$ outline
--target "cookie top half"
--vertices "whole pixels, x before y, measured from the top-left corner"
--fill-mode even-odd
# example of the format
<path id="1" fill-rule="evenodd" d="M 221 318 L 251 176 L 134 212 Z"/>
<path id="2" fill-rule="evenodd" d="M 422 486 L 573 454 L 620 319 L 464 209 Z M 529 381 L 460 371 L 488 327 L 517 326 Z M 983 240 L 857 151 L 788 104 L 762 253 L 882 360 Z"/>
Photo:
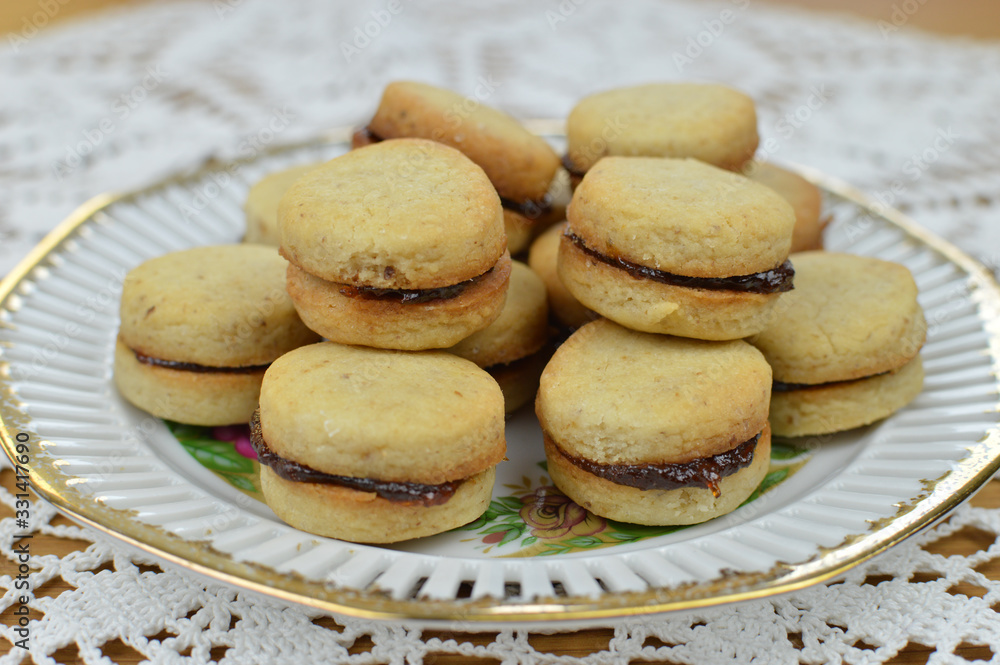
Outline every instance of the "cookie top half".
<path id="1" fill-rule="evenodd" d="M 745 177 L 692 159 L 633 157 L 609 157 L 602 160 L 589 171 L 576 190 L 568 210 L 569 229 L 591 249 L 606 256 L 625 259 L 643 266 L 679 275 L 695 277 L 720 277 L 752 274 L 773 269 L 784 262 L 790 250 L 795 217 L 791 206 L 776 192 Z"/>
<path id="2" fill-rule="evenodd" d="M 787 383 L 813 384 L 851 380 L 897 369 L 916 356 L 926 339 L 926 322 L 917 298 L 918 291 L 911 272 L 903 265 L 874 258 L 840 253 L 815 251 L 792 254 L 791 259 L 795 267 L 795 289 L 784 295 L 772 324 L 752 340 L 773 367 L 775 380 Z"/>
<path id="3" fill-rule="evenodd" d="M 285 288 L 286 263 L 274 247 L 247 244 L 200 247 L 171 253 L 148 260 L 129 272 L 124 281 L 121 299 L 121 339 L 133 350 L 157 359 L 216 367 L 235 367 L 267 364 L 291 349 L 316 340 L 317 336 L 302 323 Z"/>
<path id="4" fill-rule="evenodd" d="M 536 409 L 542 427 L 556 443 L 568 453 L 601 463 L 684 462 L 729 450 L 761 433 L 767 419 L 771 385 L 771 370 L 761 353 L 742 340 L 711 342 L 632 331 L 603 318 L 583 326 L 558 349 L 542 374 Z"/>
<path id="5" fill-rule="evenodd" d="M 365 348 L 322 342 L 290 352 L 271 365 L 264 377 L 260 399 L 261 432 L 272 452 L 329 474 L 392 481 L 434 484 L 464 478 L 497 464 L 504 456 L 504 400 L 499 386 L 487 373 L 469 361 L 443 351 L 411 352 Z"/>
<path id="6" fill-rule="evenodd" d="M 400 139 L 380 142 L 346 153 L 305 174 L 290 187 L 279 204 L 278 220 L 283 256 L 310 274 L 336 283 L 393 289 L 425 289 L 453 285 L 485 273 L 497 262 L 507 247 L 500 199 L 483 170 L 455 149 L 424 139 Z"/>
<path id="7" fill-rule="evenodd" d="M 736 170 L 753 156 L 759 141 L 754 101 L 747 95 L 722 85 L 690 83 L 660 83 L 611 90 L 586 97 L 573 108 L 567 120 L 568 158 L 574 169 L 584 173 L 606 155 L 680 157 L 690 157 L 731 170 Z"/>
<path id="8" fill-rule="evenodd" d="M 370 131 L 382 138 L 417 137 L 438 141 L 460 150 L 483 168 L 501 196 L 516 202 L 543 199 L 559 167 L 559 158 L 545 140 L 530 132 L 513 117 L 486 104 L 478 97 L 465 97 L 455 92 L 423 83 L 408 81 L 397 81 L 386 86 L 377 111 L 369 124 Z"/>
<path id="9" fill-rule="evenodd" d="M 747 177 L 774 190 L 789 202 L 795 214 L 796 224 L 793 235 L 792 252 L 822 249 L 822 230 L 824 225 L 820 218 L 822 210 L 822 195 L 816 186 L 798 174 L 768 162 L 755 162 L 744 171 Z"/>

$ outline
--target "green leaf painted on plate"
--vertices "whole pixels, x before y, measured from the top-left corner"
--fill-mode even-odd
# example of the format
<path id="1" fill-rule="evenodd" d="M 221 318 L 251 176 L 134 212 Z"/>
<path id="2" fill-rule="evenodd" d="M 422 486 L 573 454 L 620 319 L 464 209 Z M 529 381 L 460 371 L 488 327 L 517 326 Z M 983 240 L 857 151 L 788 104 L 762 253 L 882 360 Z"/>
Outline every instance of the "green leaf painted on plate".
<path id="1" fill-rule="evenodd" d="M 685 526 L 653 526 L 633 524 L 615 521 L 611 519 L 607 520 L 609 530 L 622 534 L 626 534 L 636 539 L 664 535 L 665 535 L 687 527 Z"/>
<path id="2" fill-rule="evenodd" d="M 457 528 L 456 530 L 461 530 L 465 531 L 472 530 L 476 530 L 486 525 L 490 520 L 485 512 L 484 514 L 474 521 L 462 526 Z"/>
<path id="3" fill-rule="evenodd" d="M 163 421 L 177 440 L 190 439 L 199 439 L 209 437 L 210 428 L 183 424 L 167 420 Z"/>
<path id="4" fill-rule="evenodd" d="M 518 497 L 508 496 L 503 497 L 498 497 L 494 502 L 498 502 L 510 511 L 518 512 L 524 506 L 522 499 Z"/>
<path id="5" fill-rule="evenodd" d="M 772 440 L 771 451 L 771 460 L 786 460 L 795 458 L 805 454 L 807 450 L 803 448 L 784 443 L 776 443 Z"/>
<path id="6" fill-rule="evenodd" d="M 514 528 L 510 523 L 500 523 L 486 528 L 481 532 L 484 534 L 496 533 L 501 532 L 506 532 Z"/>
<path id="7" fill-rule="evenodd" d="M 220 473 L 219 475 L 236 488 L 246 492 L 259 493 L 259 491 L 252 481 L 247 476 L 228 473 Z"/>
<path id="8" fill-rule="evenodd" d="M 527 536 L 521 543 L 522 546 L 525 547 L 529 546 L 535 543 L 538 539 L 534 536 Z"/>
<path id="9" fill-rule="evenodd" d="M 594 547 L 603 543 L 599 538 L 591 536 L 579 536 L 561 541 L 570 546 L 584 549 Z"/>
<path id="10" fill-rule="evenodd" d="M 775 486 L 779 484 L 787 478 L 789 474 L 789 468 L 779 468 L 766 474 L 760 485 L 754 491 L 741 505 L 746 505 L 754 501 L 767 491 Z"/>
<path id="11" fill-rule="evenodd" d="M 229 443 L 206 439 L 186 439 L 180 441 L 187 451 L 201 464 L 211 470 L 223 473 L 251 473 L 254 471 L 252 461 L 236 452 L 233 446 Z"/>
<path id="12" fill-rule="evenodd" d="M 544 550 L 537 555 L 540 556 L 548 556 L 566 553 L 572 549 L 570 547 L 566 547 L 554 545 L 550 545 L 548 549 Z"/>
<path id="13" fill-rule="evenodd" d="M 498 546 L 504 545 L 518 538 L 520 538 L 523 533 L 525 525 L 521 524 L 520 528 L 516 527 L 509 529 L 501 540 L 498 544 Z"/>
<path id="14" fill-rule="evenodd" d="M 608 534 L 607 533 L 608 537 L 616 541 L 623 542 L 629 542 L 641 539 L 642 537 L 627 533 L 613 532 Z"/>

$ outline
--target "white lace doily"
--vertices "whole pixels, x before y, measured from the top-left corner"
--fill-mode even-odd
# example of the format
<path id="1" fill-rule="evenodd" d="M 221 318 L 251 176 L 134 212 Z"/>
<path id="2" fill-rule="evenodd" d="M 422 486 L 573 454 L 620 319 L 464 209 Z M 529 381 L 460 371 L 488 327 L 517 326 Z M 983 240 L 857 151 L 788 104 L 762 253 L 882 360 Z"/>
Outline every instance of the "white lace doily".
<path id="1" fill-rule="evenodd" d="M 652 80 L 717 80 L 740 88 L 758 100 L 763 157 L 808 164 L 860 186 L 993 267 L 1000 266 L 1000 121 L 1000 45 L 930 37 L 909 30 L 769 8 L 747 0 L 714 3 L 497 0 L 474 6 L 400 0 L 398 14 L 387 13 L 388 2 L 217 0 L 143 5 L 48 29 L 31 38 L 10 39 L 0 51 L 3 96 L 0 119 L 0 275 L 10 270 L 42 236 L 84 200 L 100 192 L 135 188 L 212 157 L 246 156 L 271 143 L 308 138 L 329 127 L 359 123 L 372 111 L 387 80 L 413 78 L 441 84 L 526 117 L 563 117 L 580 97 L 592 91 Z M 884 663 L 910 642 L 935 648 L 930 663 L 967 662 L 952 653 L 959 643 L 1000 645 L 1000 585 L 977 571 L 997 549 L 945 558 L 920 546 L 969 526 L 1000 534 L 1000 511 L 962 507 L 948 524 L 912 539 L 850 573 L 842 583 L 735 607 L 621 624 L 606 650 L 581 659 L 542 653 L 530 645 L 528 632 L 502 632 L 487 646 L 472 646 L 459 634 L 427 636 L 416 630 L 355 620 L 321 621 L 305 609 L 247 595 L 173 571 L 156 572 L 142 559 L 78 526 L 49 526 L 52 509 L 35 504 L 40 532 L 96 542 L 81 553 L 32 556 L 31 587 L 60 576 L 76 589 L 30 602 L 44 617 L 31 625 L 32 654 L 14 648 L 0 663 L 53 662 L 45 655 L 74 642 L 85 663 L 103 662 L 99 646 L 118 639 L 157 663 L 419 662 L 427 654 L 454 653 L 512 662 L 603 663 L 669 659 L 674 662 Z M 11 562 L 14 521 L 0 520 L 0 547 Z M 17 601 L 11 576 L 0 576 L 2 612 Z M 962 581 L 986 590 L 979 599 L 948 592 Z M 348 654 L 348 648 L 367 635 L 373 645 L 366 653 Z M 0 636 L 15 641 L 12 628 L 0 625 Z"/>

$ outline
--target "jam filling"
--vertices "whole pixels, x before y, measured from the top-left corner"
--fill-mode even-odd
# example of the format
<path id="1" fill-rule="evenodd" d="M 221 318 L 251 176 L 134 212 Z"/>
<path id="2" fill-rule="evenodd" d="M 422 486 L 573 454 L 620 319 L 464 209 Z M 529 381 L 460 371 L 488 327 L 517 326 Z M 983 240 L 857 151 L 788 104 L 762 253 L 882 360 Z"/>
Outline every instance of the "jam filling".
<path id="1" fill-rule="evenodd" d="M 561 162 L 564 169 L 572 176 L 579 178 L 581 178 L 586 175 L 586 171 L 582 171 L 577 168 L 570 159 L 568 154 L 561 157 Z"/>
<path id="2" fill-rule="evenodd" d="M 550 202 L 546 200 L 517 202 L 500 196 L 502 206 L 529 219 L 534 220 L 550 212 L 552 207 Z M 351 144 L 352 149 L 361 148 L 385 140 L 373 132 L 366 126 L 356 130 L 352 135 Z"/>
<path id="3" fill-rule="evenodd" d="M 352 134 L 351 144 L 352 150 L 376 143 L 381 142 L 383 139 L 371 132 L 369 128 L 366 126 L 358 129 Z"/>
<path id="4" fill-rule="evenodd" d="M 761 434 L 759 434 L 729 451 L 684 463 L 664 464 L 645 463 L 641 464 L 602 464 L 571 455 L 559 448 L 560 453 L 573 464 L 585 471 L 614 483 L 644 490 L 671 490 L 686 487 L 705 486 L 717 499 L 721 494 L 718 484 L 722 479 L 750 465 Z"/>
<path id="5" fill-rule="evenodd" d="M 201 373 L 218 373 L 239 374 L 252 373 L 266 370 L 270 364 L 230 367 L 214 367 L 191 363 L 166 360 L 142 354 L 132 349 L 137 360 L 141 363 L 153 366 L 185 371 Z"/>
<path id="6" fill-rule="evenodd" d="M 387 500 L 403 504 L 420 504 L 426 507 L 444 504 L 454 495 L 462 480 L 447 482 L 440 484 L 428 484 L 405 482 L 393 482 L 328 474 L 291 460 L 286 459 L 274 453 L 267 445 L 262 435 L 258 409 L 254 413 L 250 424 L 251 442 L 257 454 L 259 462 L 269 467 L 279 476 L 290 481 L 334 485 L 365 492 L 372 492 Z"/>
<path id="7" fill-rule="evenodd" d="M 778 381 L 772 381 L 772 392 L 789 392 L 793 391 L 826 387 L 847 384 L 865 380 L 891 373 L 887 371 L 855 379 L 825 382 L 816 384 L 789 383 Z"/>
<path id="8" fill-rule="evenodd" d="M 495 268 L 495 266 L 483 274 L 457 284 L 427 289 L 396 289 L 382 288 L 359 285 L 340 285 L 339 292 L 343 295 L 350 297 L 372 300 L 387 300 L 394 301 L 404 304 L 419 304 L 437 300 L 444 300 L 458 297 L 466 290 L 484 280 Z M 387 279 L 392 277 L 395 271 L 392 267 L 387 267 L 384 272 Z"/>
<path id="9" fill-rule="evenodd" d="M 500 196 L 500 200 L 503 207 L 531 220 L 535 220 L 550 213 L 552 208 L 551 202 L 547 200 L 529 200 L 522 202 L 517 202 Z"/>
<path id="10" fill-rule="evenodd" d="M 770 294 L 791 291 L 793 287 L 792 280 L 794 272 L 791 262 L 787 260 L 779 266 L 770 270 L 753 274 L 724 277 L 696 277 L 677 275 L 634 263 L 619 257 L 606 256 L 587 246 L 582 239 L 574 234 L 567 228 L 565 235 L 579 248 L 588 255 L 614 267 L 624 270 L 637 279 L 648 279 L 669 285 L 710 290 L 722 290 L 761 294 Z"/>

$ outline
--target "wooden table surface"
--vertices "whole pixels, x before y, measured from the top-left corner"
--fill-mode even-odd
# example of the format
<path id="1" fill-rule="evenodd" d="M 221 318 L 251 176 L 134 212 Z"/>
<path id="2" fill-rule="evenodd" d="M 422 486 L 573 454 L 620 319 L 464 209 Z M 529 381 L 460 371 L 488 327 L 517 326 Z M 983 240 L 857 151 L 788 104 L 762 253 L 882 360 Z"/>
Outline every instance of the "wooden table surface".
<path id="1" fill-rule="evenodd" d="M 995 0 L 953 0 L 947 3 L 925 3 L 910 18 L 906 25 L 943 34 L 971 36 L 977 38 L 1000 38 L 1000 3 Z M 535 650 L 560 655 L 583 656 L 606 648 L 613 634 L 611 630 L 597 629 L 568 634 L 532 636 L 530 641 Z M 848 13 L 874 20 L 890 20 L 896 0 L 772 0 L 777 4 Z M 959 554 L 966 555 L 990 546 L 998 535 L 968 528 L 932 544 L 927 548 L 942 555 Z M 20 31 L 40 10 L 39 0 L 1 0 L 0 5 L 0 32 Z M 136 0 L 72 0 L 44 19 L 44 27 L 92 13 L 113 5 L 136 4 Z M 33 551 L 52 553 L 61 557 L 87 546 L 88 542 L 40 536 L 32 542 Z M 103 653 L 121 665 L 139 663 L 143 657 L 118 639 L 102 647 Z M 912 643 L 890 662 L 896 665 L 926 663 L 932 651 L 926 645 Z M 1000 481 L 994 479 L 972 501 L 973 505 L 1000 509 Z M 993 653 L 988 645 L 963 644 L 954 652 L 970 661 L 992 659 Z M 58 578 L 35 591 L 40 596 L 56 596 L 71 587 Z M 57 663 L 81 663 L 75 645 L 54 653 Z M 469 663 L 470 659 L 460 656 L 439 655 L 427 658 L 427 663 L 449 664 Z M 994 560 L 978 570 L 991 579 L 1000 579 L 1000 560 Z M 953 591 L 968 596 L 982 596 L 983 589 L 961 582 Z M 0 475 L 0 484 L 9 491 L 14 491 L 14 475 L 5 469 Z M 6 557 L 0 557 L 0 575 L 16 575 L 15 567 Z M 352 654 L 370 650 L 371 644 L 366 638 L 359 641 L 350 649 Z M 478 645 L 491 642 L 494 634 L 471 635 L 468 640 Z M 0 623 L 10 623 L 14 617 L 10 610 L 0 615 Z M 226 648 L 218 648 L 210 654 L 216 661 L 224 655 Z M 12 516 L 10 509 L 0 505 L 0 518 Z M 0 655 L 10 650 L 10 645 L 0 639 Z M 333 619 L 320 619 L 316 623 L 335 626 Z M 499 662 L 487 658 L 470 661 L 485 664 Z M 54 523 L 72 523 L 59 516 Z"/>

